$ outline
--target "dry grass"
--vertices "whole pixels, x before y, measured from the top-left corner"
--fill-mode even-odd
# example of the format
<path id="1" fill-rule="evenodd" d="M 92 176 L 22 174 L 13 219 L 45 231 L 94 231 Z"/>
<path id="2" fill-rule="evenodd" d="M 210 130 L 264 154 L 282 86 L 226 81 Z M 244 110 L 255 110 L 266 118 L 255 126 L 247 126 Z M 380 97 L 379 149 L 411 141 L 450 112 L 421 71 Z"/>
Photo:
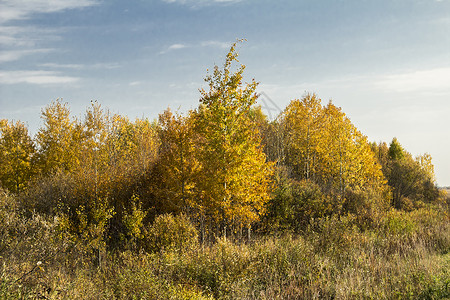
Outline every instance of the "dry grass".
<path id="1" fill-rule="evenodd" d="M 363 231 L 352 225 L 351 218 L 333 218 L 321 220 L 301 235 L 261 236 L 254 239 L 252 243 L 234 243 L 224 238 L 209 246 L 196 244 L 188 248 L 162 249 L 153 253 L 135 250 L 119 251 L 103 251 L 100 266 L 95 251 L 85 244 L 77 243 L 57 233 L 57 220 L 49 220 L 37 215 L 30 218 L 22 217 L 10 202 L 11 198 L 3 198 L 0 212 L 4 218 L 0 220 L 2 240 L 0 247 L 0 299 L 444 299 L 450 297 L 450 224 L 448 216 L 445 212 L 427 208 L 409 212 L 390 211 L 380 221 L 377 227 Z"/>

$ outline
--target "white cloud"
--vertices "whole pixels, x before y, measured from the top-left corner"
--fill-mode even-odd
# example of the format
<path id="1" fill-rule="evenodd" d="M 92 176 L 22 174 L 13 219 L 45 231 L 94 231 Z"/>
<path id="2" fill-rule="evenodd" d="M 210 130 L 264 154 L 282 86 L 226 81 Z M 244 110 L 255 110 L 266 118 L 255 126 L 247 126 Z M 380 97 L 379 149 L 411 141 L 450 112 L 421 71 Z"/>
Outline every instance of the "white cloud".
<path id="1" fill-rule="evenodd" d="M 216 4 L 228 4 L 237 3 L 242 1 L 244 0 L 161 0 L 166 3 L 173 4 L 187 5 L 194 9 L 211 5 Z"/>
<path id="2" fill-rule="evenodd" d="M 79 78 L 75 77 L 65 76 L 58 72 L 48 71 L 31 71 L 27 70 L 25 71 L 6 71 L 0 72 L 0 83 L 5 84 L 13 84 L 24 83 L 40 85 L 57 84 L 65 84 L 78 82 Z"/>
<path id="3" fill-rule="evenodd" d="M 186 48 L 187 46 L 183 44 L 174 44 L 170 46 L 169 45 L 168 50 L 174 50 Z"/>
<path id="4" fill-rule="evenodd" d="M 210 40 L 208 41 L 204 41 L 194 45 L 194 44 L 188 45 L 190 44 L 186 44 L 176 43 L 171 45 L 164 50 L 159 53 L 160 54 L 165 54 L 171 51 L 183 49 L 187 48 L 200 47 L 216 47 L 225 49 L 231 46 L 231 43 L 218 41 L 214 40 Z"/>
<path id="5" fill-rule="evenodd" d="M 24 56 L 36 54 L 41 53 L 47 53 L 53 51 L 53 49 L 31 49 L 29 50 L 21 50 L 1 51 L 0 54 L 0 63 L 13 61 L 18 60 Z"/>
<path id="6" fill-rule="evenodd" d="M 47 63 L 46 63 L 38 65 L 41 67 L 53 69 L 70 69 L 74 70 L 91 69 L 115 69 L 120 67 L 120 64 L 116 63 L 106 63 L 86 64 L 67 64 Z"/>
<path id="7" fill-rule="evenodd" d="M 177 44 L 173 44 L 168 47 L 164 50 L 158 53 L 161 54 L 165 54 L 171 51 L 177 50 L 190 47 L 190 46 L 183 44 L 175 43 Z"/>
<path id="8" fill-rule="evenodd" d="M 84 68 L 85 66 L 81 64 L 65 64 L 49 63 L 45 63 L 43 64 L 39 64 L 39 67 L 41 67 L 53 69 L 66 69 L 79 70 Z"/>
<path id="9" fill-rule="evenodd" d="M 33 40 L 24 38 L 24 33 L 26 32 L 26 28 L 14 26 L 0 26 L 0 45 L 7 46 L 33 46 L 34 44 Z"/>
<path id="10" fill-rule="evenodd" d="M 0 45 L 4 50 L 9 49 L 7 50 L 22 48 L 37 48 L 36 44 L 42 41 L 47 41 L 56 40 L 60 39 L 59 35 L 62 30 L 60 29 L 51 29 L 47 28 L 45 29 L 32 26 L 4 26 L 0 25 Z"/>
<path id="11" fill-rule="evenodd" d="M 15 20 L 25 19 L 36 13 L 51 13 L 65 10 L 70 9 L 82 8 L 91 6 L 99 4 L 94 0 L 4 0 L 0 2 L 0 23 L 6 23 Z"/>
<path id="12" fill-rule="evenodd" d="M 44 13 L 53 13 L 71 9 L 83 8 L 89 6 L 96 5 L 98 0 L 0 0 L 0 45 L 3 51 L 0 51 L 0 63 L 2 63 L 19 60 L 25 56 L 54 51 L 56 49 L 42 49 L 41 41 L 49 41 L 59 39 L 60 29 L 54 29 L 42 28 L 26 25 L 20 26 L 8 24 L 18 20 L 31 19 L 35 14 Z"/>
<path id="13" fill-rule="evenodd" d="M 435 68 L 433 69 L 414 71 L 396 74 L 386 75 L 376 82 L 376 85 L 389 90 L 399 92 L 429 91 L 434 92 L 445 90 L 450 90 L 450 68 Z"/>
<path id="14" fill-rule="evenodd" d="M 201 46 L 206 47 L 217 47 L 225 49 L 230 47 L 231 45 L 231 43 L 218 41 L 212 40 L 208 41 L 205 41 L 201 43 Z"/>
<path id="15" fill-rule="evenodd" d="M 450 96 L 450 68 L 445 67 L 443 68 L 434 68 L 404 72 L 403 73 L 360 74 L 348 76 L 341 76 L 338 78 L 313 81 L 306 81 L 295 84 L 261 84 L 259 88 L 264 91 L 269 95 L 282 95 L 290 99 L 293 97 L 299 97 L 306 91 L 319 93 L 323 99 L 327 99 L 325 95 L 329 95 L 334 98 L 340 95 L 348 95 L 353 98 L 355 94 L 365 95 L 364 93 L 369 94 L 380 93 L 384 95 L 394 95 L 403 94 L 402 99 L 405 97 L 410 99 L 412 95 L 442 96 Z"/>
<path id="16" fill-rule="evenodd" d="M 243 0 L 163 0 L 163 2 L 170 3 L 189 4 L 204 4 L 219 3 L 225 3 L 240 2 Z"/>

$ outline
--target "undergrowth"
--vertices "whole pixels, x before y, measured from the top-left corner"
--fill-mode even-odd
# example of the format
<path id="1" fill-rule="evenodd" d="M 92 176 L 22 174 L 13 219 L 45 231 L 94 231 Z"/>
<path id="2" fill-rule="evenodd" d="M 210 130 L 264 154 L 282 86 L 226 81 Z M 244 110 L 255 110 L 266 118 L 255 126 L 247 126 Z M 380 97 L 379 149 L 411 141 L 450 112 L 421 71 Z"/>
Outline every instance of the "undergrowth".
<path id="1" fill-rule="evenodd" d="M 153 234 L 148 247 L 130 247 L 126 249 L 96 249 L 90 245 L 58 231 L 58 218 L 48 219 L 38 215 L 27 217 L 21 215 L 10 196 L 3 195 L 0 211 L 2 215 L 0 222 L 0 299 L 441 299 L 450 298 L 450 225 L 448 216 L 444 210 L 425 208 L 409 212 L 392 210 L 386 213 L 372 229 L 362 229 L 354 224 L 353 216 L 324 218 L 313 223 L 301 233 L 263 234 L 254 236 L 251 242 L 242 242 L 221 238 L 210 244 L 202 244 L 191 238 L 197 236 L 194 228 L 180 224 L 188 222 L 183 215 L 180 220 L 167 217 L 157 222 L 147 231 Z M 176 224 L 184 241 L 183 246 L 174 246 L 167 234 L 178 235 L 170 228 L 158 232 L 159 222 L 167 227 Z M 164 241 L 164 247 L 155 247 L 154 241 Z"/>

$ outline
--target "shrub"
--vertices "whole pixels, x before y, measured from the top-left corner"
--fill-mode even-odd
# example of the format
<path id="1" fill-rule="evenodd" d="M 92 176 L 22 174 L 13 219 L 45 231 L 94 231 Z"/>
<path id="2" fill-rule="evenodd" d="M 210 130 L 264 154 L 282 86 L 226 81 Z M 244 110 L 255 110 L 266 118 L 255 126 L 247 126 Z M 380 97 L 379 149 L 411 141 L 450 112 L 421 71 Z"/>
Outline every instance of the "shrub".
<path id="1" fill-rule="evenodd" d="M 194 226 L 184 214 L 181 214 L 177 216 L 173 216 L 172 214 L 164 214 L 157 217 L 149 228 L 147 236 L 144 238 L 146 246 L 146 250 L 152 252 L 175 250 L 182 251 L 195 247 L 198 243 L 198 232 Z"/>
<path id="2" fill-rule="evenodd" d="M 147 214 L 147 212 L 142 209 L 139 199 L 136 195 L 131 198 L 131 208 L 129 213 L 125 211 L 124 213 L 123 220 L 124 225 L 129 236 L 133 239 L 143 239 L 143 221 Z"/>
<path id="3" fill-rule="evenodd" d="M 354 214 L 356 224 L 361 229 L 368 229 L 378 225 L 384 213 L 387 209 L 389 205 L 388 199 L 382 195 L 369 188 L 364 190 L 359 188 L 350 189 L 348 188 L 345 192 L 345 198 L 342 212 Z"/>
<path id="4" fill-rule="evenodd" d="M 318 219 L 331 214 L 333 211 L 332 198 L 323 194 L 319 186 L 311 181 L 307 180 L 298 181 L 294 180 L 287 180 L 280 183 L 271 201 L 269 202 L 268 213 L 266 217 L 269 228 L 273 230 L 283 230 L 287 229 L 296 232 L 300 232 L 306 229 L 311 220 Z"/>
<path id="5" fill-rule="evenodd" d="M 17 207 L 15 199 L 11 196 L 5 191 L 0 188 L 0 257 L 2 254 L 2 252 L 6 250 L 10 245 L 14 236 L 11 235 L 11 230 L 15 227 L 17 220 L 17 212 L 16 214 Z"/>

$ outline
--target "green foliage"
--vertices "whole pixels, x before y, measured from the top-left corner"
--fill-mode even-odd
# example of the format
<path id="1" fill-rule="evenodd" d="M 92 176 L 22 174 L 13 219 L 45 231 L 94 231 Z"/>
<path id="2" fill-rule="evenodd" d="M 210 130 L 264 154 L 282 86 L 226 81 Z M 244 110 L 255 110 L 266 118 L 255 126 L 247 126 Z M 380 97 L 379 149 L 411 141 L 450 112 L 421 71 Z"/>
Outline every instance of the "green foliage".
<path id="1" fill-rule="evenodd" d="M 404 150 L 403 148 L 397 139 L 398 138 L 393 138 L 393 139 L 390 144 L 388 152 L 390 159 L 395 160 L 399 160 L 403 158 L 404 156 Z"/>
<path id="2" fill-rule="evenodd" d="M 404 212 L 393 210 L 391 210 L 384 219 L 384 231 L 389 234 L 399 235 L 403 235 L 412 234 L 417 228 L 415 220 L 408 218 L 409 214 L 405 214 Z"/>
<path id="3" fill-rule="evenodd" d="M 397 209 L 401 209 L 410 210 L 419 208 L 428 203 L 438 203 L 442 198 L 435 183 L 434 170 L 430 155 L 426 154 L 419 156 L 415 159 L 407 152 L 403 148 L 395 137 L 391 143 L 389 148 L 386 152 L 386 145 L 381 143 L 378 147 L 373 145 L 375 152 L 378 152 L 378 160 L 382 166 L 382 170 L 392 191 L 392 206 Z"/>
<path id="4" fill-rule="evenodd" d="M 198 242 L 198 233 L 195 227 L 191 223 L 187 217 L 183 214 L 176 216 L 169 214 L 164 214 L 157 217 L 151 225 L 145 238 L 145 246 L 147 250 L 152 252 L 177 250 L 175 251 L 185 251 L 192 247 L 196 246 Z"/>
<path id="5" fill-rule="evenodd" d="M 332 200 L 321 192 L 320 187 L 312 181 L 308 180 L 298 181 L 286 178 L 279 178 L 277 188 L 274 193 L 273 197 L 268 204 L 266 216 L 266 221 L 270 229 L 278 231 L 287 230 L 298 232 L 305 230 L 312 220 L 319 219 L 332 213 L 333 209 Z"/>

